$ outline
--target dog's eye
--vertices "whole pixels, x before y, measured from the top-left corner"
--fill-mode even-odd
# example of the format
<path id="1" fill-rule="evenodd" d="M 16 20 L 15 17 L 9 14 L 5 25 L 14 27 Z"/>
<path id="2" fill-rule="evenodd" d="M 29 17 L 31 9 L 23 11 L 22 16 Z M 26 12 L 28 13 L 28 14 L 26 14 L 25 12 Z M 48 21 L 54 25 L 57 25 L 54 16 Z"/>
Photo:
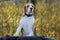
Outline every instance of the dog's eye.
<path id="1" fill-rule="evenodd" d="M 33 7 L 33 6 L 32 5 L 32 7 Z"/>
<path id="2" fill-rule="evenodd" d="M 29 7 L 29 6 L 30 5 L 26 6 Z"/>

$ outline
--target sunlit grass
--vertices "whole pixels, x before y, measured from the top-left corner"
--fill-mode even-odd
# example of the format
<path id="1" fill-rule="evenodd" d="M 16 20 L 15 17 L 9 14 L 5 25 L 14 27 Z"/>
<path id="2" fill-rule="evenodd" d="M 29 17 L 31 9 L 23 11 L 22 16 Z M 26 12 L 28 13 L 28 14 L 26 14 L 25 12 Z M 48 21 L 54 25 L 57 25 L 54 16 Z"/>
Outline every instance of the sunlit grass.
<path id="1" fill-rule="evenodd" d="M 60 5 L 56 4 L 51 4 L 51 5 L 44 3 L 46 4 L 42 4 L 38 3 L 36 5 L 36 32 L 37 36 L 44 36 L 53 38 L 57 38 L 57 40 L 58 40 L 58 36 L 60 33 Z M 25 4 L 21 4 L 15 5 L 14 3 L 10 4 L 6 2 L 4 3 L 0 3 L 1 7 L 0 8 L 0 19 L 1 17 L 0 22 L 0 26 L 1 28 L 0 29 L 2 33 L 0 33 L 1 36 L 3 36 L 7 34 L 11 36 L 13 35 L 17 28 L 19 24 L 19 22 L 22 16 L 23 10 L 23 5 Z M 20 34 L 21 34 L 21 33 L 20 32 Z"/>

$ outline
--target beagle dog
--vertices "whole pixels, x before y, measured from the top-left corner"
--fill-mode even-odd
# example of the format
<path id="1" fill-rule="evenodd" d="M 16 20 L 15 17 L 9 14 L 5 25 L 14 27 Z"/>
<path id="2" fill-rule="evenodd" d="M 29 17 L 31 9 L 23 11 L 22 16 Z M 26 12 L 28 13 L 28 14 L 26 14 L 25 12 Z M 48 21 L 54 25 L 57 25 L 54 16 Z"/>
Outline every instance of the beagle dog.
<path id="1" fill-rule="evenodd" d="M 19 28 L 18 26 L 16 33 L 12 36 L 18 36 L 18 35 L 22 28 L 23 28 L 24 32 L 23 30 L 23 36 L 34 36 L 34 31 L 35 25 L 34 27 L 35 23 L 35 17 L 34 19 L 35 10 L 34 5 L 31 3 L 29 3 L 25 5 L 23 11 L 23 16 L 21 20 L 20 21 Z"/>

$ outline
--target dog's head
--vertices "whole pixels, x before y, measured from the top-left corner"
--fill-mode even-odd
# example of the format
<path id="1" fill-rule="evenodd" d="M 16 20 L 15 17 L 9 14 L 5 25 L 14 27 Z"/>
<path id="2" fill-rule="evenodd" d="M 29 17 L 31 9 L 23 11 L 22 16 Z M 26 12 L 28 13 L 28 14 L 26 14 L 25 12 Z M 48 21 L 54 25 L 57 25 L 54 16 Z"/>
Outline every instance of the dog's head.
<path id="1" fill-rule="evenodd" d="M 25 12 L 23 13 L 30 14 L 34 14 L 35 12 L 35 8 L 33 4 L 31 3 L 29 3 L 25 5 L 23 11 Z"/>

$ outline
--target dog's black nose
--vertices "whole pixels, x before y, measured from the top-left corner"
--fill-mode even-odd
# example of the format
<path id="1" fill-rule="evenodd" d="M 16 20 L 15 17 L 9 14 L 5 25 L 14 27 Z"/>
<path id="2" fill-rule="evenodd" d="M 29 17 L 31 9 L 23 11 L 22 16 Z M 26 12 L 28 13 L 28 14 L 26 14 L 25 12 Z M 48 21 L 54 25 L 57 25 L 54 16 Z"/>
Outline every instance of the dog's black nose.
<path id="1" fill-rule="evenodd" d="M 29 8 L 32 10 L 34 8 Z"/>

